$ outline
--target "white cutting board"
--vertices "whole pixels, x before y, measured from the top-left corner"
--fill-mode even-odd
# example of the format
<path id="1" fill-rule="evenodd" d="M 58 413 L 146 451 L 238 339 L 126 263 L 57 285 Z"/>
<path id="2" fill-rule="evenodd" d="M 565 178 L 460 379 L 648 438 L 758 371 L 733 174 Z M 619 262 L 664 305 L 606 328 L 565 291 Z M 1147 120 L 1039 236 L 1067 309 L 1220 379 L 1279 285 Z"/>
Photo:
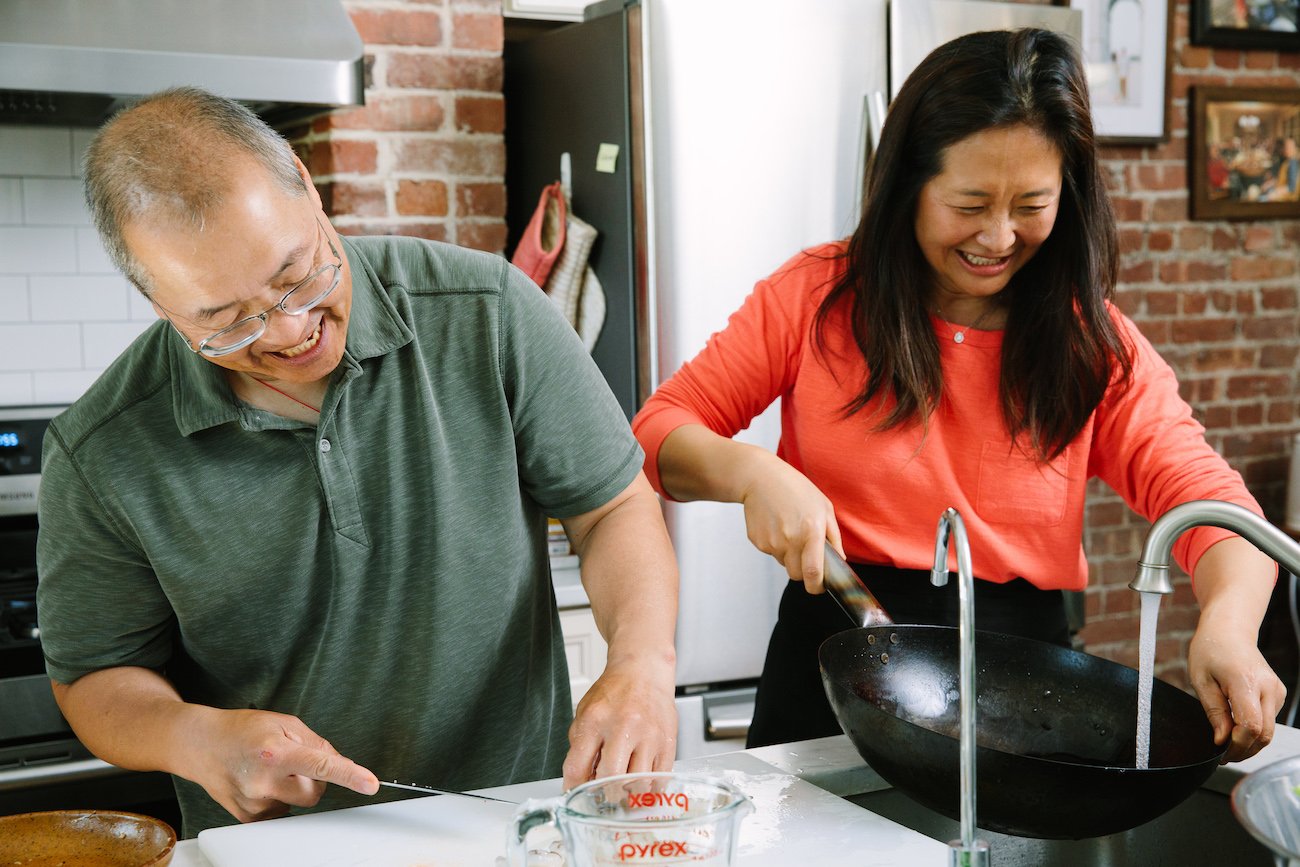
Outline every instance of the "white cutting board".
<path id="1" fill-rule="evenodd" d="M 201 852 L 214 867 L 434 867 L 494 867 L 504 850 L 514 806 L 469 798 L 436 796 L 207 830 L 198 835 Z M 948 847 L 868 811 L 741 752 L 693 760 L 682 771 L 723 777 L 752 798 L 756 810 L 743 821 L 736 861 L 738 867 L 789 867 L 793 864 L 852 865 L 858 867 L 940 867 L 947 864 Z M 545 789 L 558 792 L 558 784 Z"/>

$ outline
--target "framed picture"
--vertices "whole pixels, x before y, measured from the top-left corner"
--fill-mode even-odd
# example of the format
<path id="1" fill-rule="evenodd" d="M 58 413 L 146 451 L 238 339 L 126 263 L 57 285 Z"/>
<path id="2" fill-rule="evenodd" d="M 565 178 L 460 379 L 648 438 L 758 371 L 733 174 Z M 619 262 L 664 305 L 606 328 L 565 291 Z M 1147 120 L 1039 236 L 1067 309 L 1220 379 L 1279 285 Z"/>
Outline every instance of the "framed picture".
<path id="1" fill-rule="evenodd" d="M 1095 132 L 1101 144 L 1153 144 L 1169 139 L 1169 117 L 1168 104 L 1170 25 L 1172 0 L 1069 0 L 1069 6 L 1082 11 L 1083 42 L 1081 49 L 1087 71 Z"/>
<path id="2" fill-rule="evenodd" d="M 1191 0 L 1191 40 L 1193 44 L 1245 49 L 1256 48 L 1284 50 L 1300 50 L 1300 35 L 1297 31 L 1297 25 L 1300 20 L 1300 0 Z"/>
<path id="3" fill-rule="evenodd" d="M 1213 87 L 1192 87 L 1192 112 L 1189 139 L 1191 183 L 1191 216 L 1195 219 L 1256 219 L 1300 216 L 1300 89 Z"/>

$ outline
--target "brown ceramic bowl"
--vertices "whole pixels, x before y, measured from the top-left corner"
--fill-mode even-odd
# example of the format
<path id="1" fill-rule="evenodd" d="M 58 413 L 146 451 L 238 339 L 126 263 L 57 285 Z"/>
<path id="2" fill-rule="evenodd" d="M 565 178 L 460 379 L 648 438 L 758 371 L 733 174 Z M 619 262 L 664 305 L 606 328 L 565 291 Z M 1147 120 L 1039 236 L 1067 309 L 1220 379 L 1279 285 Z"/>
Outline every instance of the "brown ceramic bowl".
<path id="1" fill-rule="evenodd" d="M 106 810 L 61 810 L 0 817 L 0 865 L 28 867 L 161 867 L 171 862 L 176 842 L 176 833 L 167 823 L 147 816 Z"/>

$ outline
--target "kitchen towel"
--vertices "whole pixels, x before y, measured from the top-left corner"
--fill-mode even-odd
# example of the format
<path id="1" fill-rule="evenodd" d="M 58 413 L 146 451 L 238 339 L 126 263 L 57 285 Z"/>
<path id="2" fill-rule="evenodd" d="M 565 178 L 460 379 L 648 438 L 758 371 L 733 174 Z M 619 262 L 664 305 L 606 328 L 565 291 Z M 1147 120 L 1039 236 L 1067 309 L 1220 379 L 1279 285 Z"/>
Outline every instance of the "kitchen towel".
<path id="1" fill-rule="evenodd" d="M 594 227 L 574 215 L 570 209 L 567 217 L 564 243 L 560 255 L 544 285 L 545 291 L 560 308 L 566 319 L 576 330 L 578 326 L 580 300 L 589 257 L 598 233 Z"/>

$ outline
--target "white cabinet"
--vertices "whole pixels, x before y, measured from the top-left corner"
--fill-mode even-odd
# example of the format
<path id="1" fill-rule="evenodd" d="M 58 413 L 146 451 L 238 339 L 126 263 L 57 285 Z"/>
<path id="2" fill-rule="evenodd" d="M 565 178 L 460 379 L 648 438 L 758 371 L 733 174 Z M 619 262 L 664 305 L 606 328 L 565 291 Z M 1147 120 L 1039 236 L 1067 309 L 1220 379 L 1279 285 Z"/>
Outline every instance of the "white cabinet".
<path id="1" fill-rule="evenodd" d="M 594 0 L 503 0 L 503 16 L 508 17 L 569 21 L 583 21 L 583 9 Z"/>
<path id="2" fill-rule="evenodd" d="M 597 629 L 590 607 L 562 609 L 559 613 L 568 665 L 573 703 L 575 708 L 582 697 L 604 670 L 607 657 L 607 645 Z"/>

